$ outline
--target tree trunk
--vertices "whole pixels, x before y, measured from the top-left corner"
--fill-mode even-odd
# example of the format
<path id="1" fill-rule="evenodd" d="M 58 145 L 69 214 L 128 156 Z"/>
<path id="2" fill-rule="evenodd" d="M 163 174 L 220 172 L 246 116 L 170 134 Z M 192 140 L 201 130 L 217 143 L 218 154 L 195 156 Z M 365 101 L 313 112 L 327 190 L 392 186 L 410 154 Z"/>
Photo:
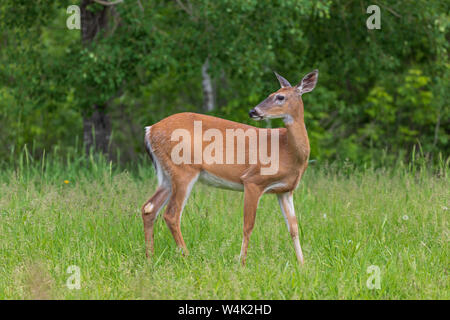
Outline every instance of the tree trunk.
<path id="1" fill-rule="evenodd" d="M 83 132 L 84 142 L 86 154 L 90 153 L 91 149 L 104 154 L 107 155 L 109 154 L 109 150 L 111 133 L 111 126 L 108 114 L 107 114 L 104 106 L 93 105 L 94 111 L 90 116 L 85 116 L 83 120 Z"/>
<path id="2" fill-rule="evenodd" d="M 207 111 L 211 111 L 215 109 L 215 102 L 212 81 L 210 76 L 208 72 L 209 68 L 209 58 L 207 58 L 202 66 L 202 82 L 204 101 L 204 110 Z"/>
<path id="3" fill-rule="evenodd" d="M 103 9 L 95 12 L 89 10 L 88 6 L 95 2 L 91 0 L 82 0 L 80 8 L 81 20 L 81 34 L 82 42 L 84 46 L 89 46 L 95 39 L 97 35 L 101 30 L 105 29 L 108 25 L 108 20 L 110 11 L 114 10 L 114 6 L 104 6 Z"/>
<path id="4" fill-rule="evenodd" d="M 111 126 L 108 114 L 107 113 L 107 104 L 102 102 L 102 105 L 95 104 L 88 107 L 88 111 L 83 114 L 83 137 L 85 149 L 87 155 L 92 150 L 103 153 L 106 155 L 109 153 L 109 149 L 111 133 Z M 108 26 L 108 21 L 111 13 L 114 14 L 114 6 L 104 6 L 103 9 L 95 12 L 89 10 L 88 6 L 94 3 L 92 0 L 82 0 L 80 5 L 81 21 L 81 35 L 82 43 L 85 47 L 89 47 L 95 40 L 99 32 L 106 29 Z"/>

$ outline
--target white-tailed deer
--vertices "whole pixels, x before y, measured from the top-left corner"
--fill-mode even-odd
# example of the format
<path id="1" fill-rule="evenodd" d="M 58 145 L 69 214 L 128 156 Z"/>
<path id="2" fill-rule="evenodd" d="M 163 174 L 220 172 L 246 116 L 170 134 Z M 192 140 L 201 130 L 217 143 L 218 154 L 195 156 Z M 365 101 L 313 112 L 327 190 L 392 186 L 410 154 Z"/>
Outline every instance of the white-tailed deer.
<path id="1" fill-rule="evenodd" d="M 281 86 L 279 90 L 271 94 L 248 113 L 255 120 L 275 118 L 283 118 L 286 128 L 264 129 L 196 113 L 181 113 L 170 116 L 153 125 L 146 128 L 145 140 L 146 148 L 154 164 L 157 173 L 158 187 L 155 193 L 142 207 L 147 257 L 154 250 L 153 227 L 160 210 L 167 204 L 164 217 L 177 245 L 185 255 L 188 251 L 180 229 L 182 211 L 193 186 L 197 180 L 217 187 L 244 191 L 244 215 L 243 238 L 241 250 L 241 262 L 245 265 L 249 239 L 254 226 L 256 213 L 260 197 L 265 193 L 276 193 L 290 234 L 293 240 L 296 256 L 299 262 L 303 265 L 303 255 L 299 240 L 298 226 L 293 203 L 293 193 L 307 167 L 310 150 L 309 142 L 304 120 L 304 109 L 301 94 L 314 90 L 318 77 L 318 69 L 305 76 L 298 85 L 292 87 L 286 79 L 276 74 Z M 203 141 L 211 141 L 206 146 Z M 225 143 L 220 140 L 226 136 Z M 265 144 L 269 139 L 271 144 Z"/>

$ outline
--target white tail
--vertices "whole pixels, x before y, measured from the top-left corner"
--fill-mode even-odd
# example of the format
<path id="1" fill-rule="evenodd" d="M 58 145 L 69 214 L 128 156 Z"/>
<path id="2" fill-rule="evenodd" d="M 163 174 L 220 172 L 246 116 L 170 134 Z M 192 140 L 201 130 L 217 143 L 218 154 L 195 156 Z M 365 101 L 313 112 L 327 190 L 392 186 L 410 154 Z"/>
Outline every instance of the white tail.
<path id="1" fill-rule="evenodd" d="M 292 87 L 287 80 L 276 74 L 282 88 L 271 94 L 253 109 L 249 113 L 250 117 L 257 120 L 272 118 L 283 118 L 287 128 L 263 129 L 210 116 L 192 113 L 179 113 L 166 118 L 146 129 L 145 144 L 156 170 L 158 179 L 158 187 L 155 194 L 142 206 L 147 256 L 154 251 L 153 226 L 160 210 L 167 204 L 164 218 L 178 246 L 184 254 L 188 253 L 180 228 L 182 212 L 193 186 L 197 180 L 216 187 L 244 191 L 244 226 L 241 253 L 241 263 L 245 264 L 249 239 L 254 226 L 256 212 L 260 197 L 265 193 L 273 193 L 277 194 L 280 207 L 294 243 L 295 252 L 299 262 L 303 265 L 303 256 L 299 240 L 298 226 L 293 204 L 293 193 L 307 167 L 310 149 L 304 118 L 302 94 L 314 90 L 319 72 L 315 70 L 305 76 L 299 84 Z"/>

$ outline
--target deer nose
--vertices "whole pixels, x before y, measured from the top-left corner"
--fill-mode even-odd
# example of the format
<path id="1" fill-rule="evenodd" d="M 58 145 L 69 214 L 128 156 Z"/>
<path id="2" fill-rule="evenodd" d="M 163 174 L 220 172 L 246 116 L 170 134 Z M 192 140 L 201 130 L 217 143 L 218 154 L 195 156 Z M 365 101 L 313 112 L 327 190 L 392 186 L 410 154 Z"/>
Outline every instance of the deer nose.
<path id="1" fill-rule="evenodd" d="M 251 109 L 249 112 L 249 116 L 253 118 L 253 117 L 258 116 L 257 111 L 255 109 Z"/>

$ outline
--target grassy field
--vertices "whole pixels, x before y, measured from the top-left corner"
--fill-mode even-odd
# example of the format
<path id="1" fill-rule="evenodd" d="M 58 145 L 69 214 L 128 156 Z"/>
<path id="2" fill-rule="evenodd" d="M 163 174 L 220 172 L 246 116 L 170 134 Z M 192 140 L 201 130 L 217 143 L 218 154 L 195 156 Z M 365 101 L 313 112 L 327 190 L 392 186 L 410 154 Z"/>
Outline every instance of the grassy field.
<path id="1" fill-rule="evenodd" d="M 0 299 L 431 299 L 449 299 L 448 217 L 450 204 L 448 169 L 440 168 L 440 174 L 400 167 L 394 170 L 355 170 L 350 165 L 339 169 L 315 165 L 310 167 L 295 194 L 295 205 L 300 224 L 301 240 L 306 262 L 303 268 L 297 265 L 292 243 L 274 195 L 265 195 L 260 202 L 254 231 L 251 238 L 246 268 L 241 267 L 238 261 L 242 236 L 242 193 L 208 188 L 197 183 L 183 214 L 182 231 L 191 255 L 183 258 L 176 248 L 173 238 L 160 215 L 155 228 L 155 257 L 150 261 L 145 260 L 143 232 L 140 207 L 156 188 L 150 161 L 131 171 L 116 169 L 103 162 L 81 160 L 60 165 L 47 161 L 26 164 L 26 158 L 21 160 L 16 169 L 3 168 L 0 174 Z M 71 275 L 66 269 L 73 265 L 78 266 L 81 274 L 81 289 L 69 289 L 65 283 Z M 372 273 L 367 271 L 370 266 L 380 267 L 380 289 L 368 289 L 367 282 Z"/>

